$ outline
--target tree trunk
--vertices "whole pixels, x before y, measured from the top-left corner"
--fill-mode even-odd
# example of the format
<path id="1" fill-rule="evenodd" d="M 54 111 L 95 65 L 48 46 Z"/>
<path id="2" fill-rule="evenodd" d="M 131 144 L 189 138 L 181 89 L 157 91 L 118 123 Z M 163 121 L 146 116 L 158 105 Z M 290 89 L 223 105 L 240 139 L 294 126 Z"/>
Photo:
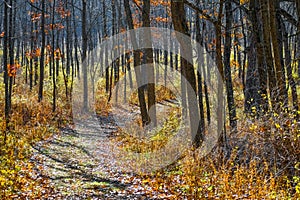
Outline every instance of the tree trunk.
<path id="1" fill-rule="evenodd" d="M 225 45 L 224 54 L 224 60 L 225 74 L 225 78 L 227 93 L 227 100 L 229 113 L 229 117 L 231 129 L 233 131 L 235 131 L 237 127 L 236 112 L 233 90 L 232 79 L 231 68 L 230 63 L 232 40 L 231 36 L 232 20 L 233 22 L 232 9 L 231 0 L 226 0 L 225 6 L 226 14 L 226 23 L 225 38 L 225 42 L 224 47 Z"/>
<path id="2" fill-rule="evenodd" d="M 52 72 L 52 82 L 53 86 L 52 97 L 52 112 L 55 112 L 56 110 L 56 101 L 57 89 L 56 82 L 55 61 L 55 55 L 54 57 L 55 51 L 54 53 L 55 47 L 55 37 L 54 30 L 52 30 L 52 49 L 51 54 Z M 52 24 L 56 23 L 55 22 L 55 12 L 56 0 L 53 0 L 52 17 Z M 57 65 L 56 67 L 58 67 Z"/>
<path id="3" fill-rule="evenodd" d="M 294 111 L 297 112 L 298 110 L 298 98 L 296 85 L 295 81 L 293 77 L 292 63 L 292 59 L 291 55 L 290 46 L 291 46 L 288 41 L 288 36 L 289 36 L 284 23 L 282 19 L 281 18 L 281 23 L 283 38 L 284 49 L 285 59 L 285 64 L 287 71 L 288 82 L 291 88 L 291 89 L 293 104 Z"/>
<path id="4" fill-rule="evenodd" d="M 264 51 L 264 58 L 266 63 L 268 76 L 270 93 L 270 98 L 273 110 L 276 103 L 276 95 L 274 90 L 276 87 L 276 79 L 275 75 L 273 59 L 270 32 L 270 27 L 268 11 L 268 0 L 262 0 L 260 1 L 262 14 L 263 34 L 264 40 L 263 39 Z"/>
<path id="5" fill-rule="evenodd" d="M 276 106 L 285 107 L 287 106 L 287 95 L 285 79 L 285 75 L 281 61 L 280 47 L 278 39 L 278 27 L 276 15 L 275 4 L 273 0 L 269 0 L 269 4 L 270 22 L 270 29 L 272 41 L 275 65 L 275 73 L 277 81 L 277 86 L 278 92 L 277 97 L 276 95 L 278 105 Z M 281 102 L 283 106 L 279 105 Z"/>
<path id="6" fill-rule="evenodd" d="M 200 49 L 197 49 L 198 68 L 197 70 L 198 88 L 198 102 L 199 106 L 200 122 L 199 126 L 202 134 L 204 133 L 205 126 L 204 113 L 203 93 L 203 88 L 202 81 L 203 83 L 202 76 L 202 66 L 204 66 L 204 60 L 203 41 L 203 37 L 200 32 L 200 26 L 201 26 L 200 22 L 200 18 L 198 17 L 199 13 L 197 11 L 196 14 L 196 27 L 195 25 L 196 33 L 196 40 L 200 45 Z M 198 0 L 197 3 L 201 2 Z"/>
<path id="7" fill-rule="evenodd" d="M 9 64 L 12 68 L 13 67 L 15 63 L 14 54 L 14 22 L 14 13 L 15 9 L 12 8 L 15 8 L 15 2 L 14 0 L 10 0 L 10 7 L 11 5 L 9 16 L 9 26 L 8 35 L 9 39 L 8 40 L 9 58 Z M 9 111 L 11 111 L 12 105 L 12 93 L 13 77 L 17 74 L 12 73 L 9 77 L 9 90 L 8 95 L 9 95 L 8 99 L 9 107 Z"/>
<path id="8" fill-rule="evenodd" d="M 30 23 L 30 44 L 29 61 L 29 83 L 30 91 L 32 91 L 33 85 L 33 59 L 32 54 L 34 50 L 34 37 L 33 30 L 34 26 L 33 28 L 33 23 Z M 33 12 L 33 8 L 31 7 L 30 11 Z"/>
<path id="9" fill-rule="evenodd" d="M 267 75 L 264 63 L 263 57 L 264 53 L 261 35 L 261 27 L 259 21 L 258 11 L 260 11 L 260 7 L 257 0 L 250 0 L 250 19 L 252 23 L 252 30 L 251 43 L 248 54 L 249 65 L 247 73 L 247 76 L 245 92 L 245 111 L 254 115 L 258 116 L 260 112 L 265 112 L 268 110 L 267 91 L 267 78 L 266 80 Z"/>
<path id="10" fill-rule="evenodd" d="M 155 102 L 156 104 L 155 87 L 155 77 L 153 59 L 153 49 L 151 48 L 146 48 L 148 49 L 145 49 L 146 62 L 147 66 L 147 73 L 148 83 L 147 87 L 148 91 L 148 109 L 150 120 L 154 127 L 158 126 L 157 125 L 156 114 L 156 107 Z M 142 12 L 143 22 L 143 27 L 149 28 L 144 32 L 144 35 L 146 46 L 150 47 L 151 46 L 152 47 L 152 39 L 150 27 L 150 1 L 148 0 L 144 0 L 143 13 Z"/>
<path id="11" fill-rule="evenodd" d="M 253 27 L 254 44 L 255 44 L 257 60 L 257 68 L 259 77 L 258 104 L 260 105 L 258 110 L 255 110 L 262 114 L 267 112 L 269 108 L 268 104 L 267 85 L 267 69 L 264 60 L 263 37 L 262 39 L 263 35 L 262 28 L 260 24 L 261 18 L 258 12 L 258 11 L 261 12 L 261 8 L 258 0 L 254 0 L 252 10 L 251 10 L 252 15 L 251 16 Z"/>
<path id="12" fill-rule="evenodd" d="M 88 43 L 87 30 L 86 19 L 87 19 L 86 15 L 87 9 L 87 5 L 86 0 L 82 0 L 82 57 L 81 61 L 83 64 L 82 68 L 83 80 L 83 91 L 84 89 L 83 109 L 86 110 L 88 109 L 88 67 L 86 62 L 87 54 L 87 41 Z"/>
<path id="13" fill-rule="evenodd" d="M 80 80 L 80 65 L 78 53 L 78 40 L 76 28 L 77 27 L 76 24 L 76 18 L 75 9 L 74 5 L 72 11 L 73 15 L 73 19 L 74 35 L 74 52 L 76 67 L 76 71 L 75 75 L 76 74 L 78 79 Z M 74 4 L 74 0 L 72 0 L 72 4 Z"/>
<path id="14" fill-rule="evenodd" d="M 300 77 L 300 2 L 296 0 L 295 2 L 296 2 L 297 13 L 298 17 L 297 32 L 297 48 L 296 53 L 297 51 L 298 68 L 298 77 Z M 299 84 L 300 86 L 300 82 L 299 80 Z"/>
<path id="15" fill-rule="evenodd" d="M 46 40 L 45 31 L 45 0 L 42 0 L 42 7 L 41 24 L 42 41 L 41 48 L 40 66 L 39 87 L 39 91 L 38 100 L 40 103 L 43 99 L 43 95 L 44 77 L 44 61 L 45 53 L 44 55 L 45 49 L 45 38 Z"/>
<path id="16" fill-rule="evenodd" d="M 192 63 L 189 63 L 187 59 L 182 58 L 183 61 L 181 66 L 184 72 L 185 78 L 191 86 L 187 87 L 188 105 L 188 110 L 190 125 L 190 130 L 191 128 L 193 146 L 196 148 L 200 147 L 204 137 L 200 130 L 199 125 L 199 110 L 197 102 L 193 98 L 196 94 L 196 78 L 194 68 Z M 185 14 L 184 3 L 180 1 L 171 1 L 171 7 L 172 19 L 175 31 L 182 33 L 190 37 Z M 177 38 L 180 44 L 180 49 L 182 54 L 186 57 L 190 56 L 190 59 L 192 56 L 192 45 L 190 41 L 188 42 L 182 39 L 180 36 L 176 35 Z"/>
<path id="17" fill-rule="evenodd" d="M 104 59 L 105 76 L 106 84 L 105 83 L 106 89 L 106 93 L 109 93 L 109 87 L 110 89 L 109 80 L 109 74 L 108 59 L 107 54 L 108 56 L 108 50 L 107 52 L 108 47 L 106 46 L 105 45 L 104 54 L 105 54 Z M 102 3 L 102 8 L 103 12 L 102 15 L 103 21 L 103 25 L 104 39 L 107 39 L 108 35 L 107 31 L 107 27 L 106 12 L 106 5 L 104 0 Z"/>
<path id="18" fill-rule="evenodd" d="M 8 129 L 8 127 L 10 115 L 10 111 L 9 102 L 10 102 L 9 97 L 9 81 L 8 57 L 8 39 L 9 41 L 8 34 L 8 6 L 5 2 L 4 5 L 4 9 L 3 28 L 4 33 L 3 44 L 3 59 L 4 75 L 5 93 L 5 114 L 6 130 L 9 130 Z M 6 141 L 6 131 L 5 131 L 4 140 L 4 144 Z"/>
<path id="19" fill-rule="evenodd" d="M 143 87 L 141 87 L 141 79 L 140 81 L 141 73 L 139 68 L 138 68 L 141 64 L 140 51 L 136 49 L 138 49 L 137 41 L 135 32 L 131 32 L 130 35 L 133 47 L 135 49 L 134 52 L 134 68 L 137 82 L 139 87 L 138 90 L 138 97 L 140 105 L 140 109 L 142 118 L 142 122 L 144 126 L 145 125 L 149 123 L 149 115 L 148 115 L 146 103 L 144 91 Z M 124 4 L 126 15 L 127 20 L 129 28 L 130 29 L 134 29 L 132 14 L 130 9 L 129 0 L 124 0 Z"/>

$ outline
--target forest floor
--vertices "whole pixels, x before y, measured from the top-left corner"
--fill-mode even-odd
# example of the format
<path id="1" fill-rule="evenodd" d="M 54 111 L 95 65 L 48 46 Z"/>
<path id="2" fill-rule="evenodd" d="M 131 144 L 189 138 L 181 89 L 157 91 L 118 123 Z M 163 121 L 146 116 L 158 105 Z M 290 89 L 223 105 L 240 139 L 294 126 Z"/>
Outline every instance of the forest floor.
<path id="1" fill-rule="evenodd" d="M 74 130 L 71 126 L 60 130 L 62 131 L 49 139 L 38 143 L 33 146 L 34 152 L 32 160 L 35 164 L 37 172 L 40 176 L 49 180 L 49 183 L 53 190 L 52 194 L 48 194 L 43 198 L 50 199 L 157 199 L 160 194 L 156 194 L 151 188 L 147 188 L 143 183 L 143 178 L 140 176 L 131 172 L 128 172 L 116 165 L 117 160 L 114 157 L 116 146 L 114 141 L 115 133 L 118 128 L 114 121 L 115 115 L 110 114 L 107 116 L 98 118 L 101 129 L 101 131 L 93 131 L 93 122 L 89 123 L 88 127 L 76 127 L 78 131 Z M 123 118 L 133 113 L 124 113 L 118 111 L 118 116 Z"/>

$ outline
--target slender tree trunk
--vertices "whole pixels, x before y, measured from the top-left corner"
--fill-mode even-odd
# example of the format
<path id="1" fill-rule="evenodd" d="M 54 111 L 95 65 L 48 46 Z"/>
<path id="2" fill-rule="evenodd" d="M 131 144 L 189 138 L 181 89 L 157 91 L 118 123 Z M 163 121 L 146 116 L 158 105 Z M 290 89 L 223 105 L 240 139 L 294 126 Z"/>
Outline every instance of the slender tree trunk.
<path id="1" fill-rule="evenodd" d="M 130 57 L 131 53 L 129 52 L 125 52 L 125 63 L 126 73 L 128 73 L 129 79 L 129 85 L 131 89 L 133 88 L 133 84 L 132 75 L 131 66 Z M 128 49 L 128 41 L 126 41 L 125 44 L 125 49 Z"/>
<path id="2" fill-rule="evenodd" d="M 273 59 L 270 32 L 270 27 L 268 11 L 268 0 L 262 0 L 260 1 L 262 13 L 263 34 L 264 40 L 263 39 L 264 50 L 264 58 L 266 63 L 268 75 L 270 94 L 270 98 L 273 110 L 276 103 L 276 95 L 274 89 L 275 87 L 276 89 L 276 79 L 275 75 Z"/>
<path id="3" fill-rule="evenodd" d="M 106 87 L 106 93 L 110 92 L 109 91 L 110 86 L 109 83 L 109 74 L 108 59 L 107 54 L 108 56 L 108 50 L 107 52 L 108 47 L 106 45 L 105 48 L 104 55 L 105 53 L 104 60 L 105 73 Z M 107 28 L 106 11 L 106 6 L 105 1 L 102 2 L 102 6 L 103 14 L 102 12 L 103 24 L 104 38 L 106 39 L 108 37 Z"/>
<path id="4" fill-rule="evenodd" d="M 33 85 L 33 56 L 32 54 L 34 50 L 34 40 L 33 27 L 33 23 L 30 23 L 30 45 L 29 60 L 30 58 L 29 63 L 29 81 L 30 91 L 32 91 Z M 31 13 L 33 9 L 31 7 Z"/>
<path id="5" fill-rule="evenodd" d="M 298 18 L 297 31 L 297 48 L 296 53 L 297 51 L 298 68 L 298 77 L 300 77 L 300 2 L 296 0 L 295 3 L 296 1 L 296 6 Z M 300 80 L 299 83 L 300 85 Z"/>
<path id="6" fill-rule="evenodd" d="M 15 63 L 14 46 L 14 34 L 14 23 L 15 0 L 10 0 L 10 7 L 11 5 L 9 16 L 9 28 L 8 35 L 9 39 L 8 39 L 9 57 L 9 65 L 12 67 L 10 68 L 14 67 Z M 13 83 L 13 79 L 16 74 L 15 73 L 11 71 L 12 72 L 10 76 L 9 77 L 9 93 L 8 91 L 9 97 L 9 110 L 11 113 L 12 103 L 12 92 L 13 86 L 12 88 Z"/>
<path id="7" fill-rule="evenodd" d="M 82 0 L 82 57 L 81 61 L 84 65 L 82 66 L 83 82 L 84 97 L 83 102 L 83 109 L 86 110 L 88 109 L 88 67 L 86 63 L 87 53 L 87 44 L 88 40 L 87 33 L 87 16 L 86 18 L 87 10 L 87 5 L 86 0 Z"/>
<path id="8" fill-rule="evenodd" d="M 244 54 L 243 62 L 241 67 L 242 67 L 241 77 L 243 86 L 243 91 L 245 95 L 246 84 L 245 77 L 246 65 L 247 57 L 247 53 L 244 49 L 243 56 Z M 244 42 L 243 43 L 245 49 L 247 46 L 247 40 L 245 39 L 246 37 L 245 25 L 243 21 L 242 12 L 241 10 L 240 12 L 241 18 L 240 18 L 242 26 L 242 33 L 244 38 Z"/>
<path id="9" fill-rule="evenodd" d="M 76 28 L 77 27 L 76 24 L 76 19 L 75 8 L 73 5 L 73 10 L 72 10 L 73 15 L 73 19 L 74 35 L 74 52 L 76 67 L 76 71 L 75 75 L 76 74 L 78 79 L 80 80 L 80 65 L 78 53 L 78 40 Z M 74 4 L 74 0 L 72 0 L 72 4 Z"/>
<path id="10" fill-rule="evenodd" d="M 198 99 L 199 107 L 200 121 L 200 125 L 199 123 L 201 133 L 203 134 L 205 128 L 204 109 L 203 95 L 202 74 L 202 68 L 204 65 L 204 59 L 203 40 L 202 36 L 203 37 L 200 32 L 200 25 L 201 27 L 200 21 L 199 14 L 200 13 L 196 12 L 196 27 L 195 25 L 196 33 L 196 41 L 201 45 L 199 50 L 198 48 L 197 51 L 198 67 L 197 71 L 198 87 Z M 200 3 L 200 1 L 198 0 L 197 3 Z"/>
<path id="11" fill-rule="evenodd" d="M 287 106 L 287 95 L 285 79 L 285 74 L 283 70 L 284 69 L 282 65 L 281 60 L 280 47 L 278 39 L 278 31 L 277 33 L 278 28 L 275 6 L 274 0 L 269 0 L 269 4 L 270 22 L 272 43 L 274 56 L 275 66 L 275 73 L 277 81 L 278 87 L 277 103 L 282 103 L 284 108 Z"/>
<path id="12" fill-rule="evenodd" d="M 60 47 L 59 41 L 60 35 L 60 30 L 57 30 L 56 41 L 56 46 L 55 50 L 59 51 L 60 52 L 61 52 Z M 59 62 L 61 58 L 60 59 L 57 55 L 56 60 L 56 71 L 55 71 L 57 79 L 59 78 L 59 74 L 60 70 L 58 69 L 60 69 L 59 64 Z"/>
<path id="13" fill-rule="evenodd" d="M 223 130 L 224 126 L 223 121 L 224 101 L 223 97 L 224 91 L 224 84 L 223 82 L 225 78 L 224 74 L 224 70 L 222 54 L 222 20 L 224 0 L 221 0 L 220 3 L 218 18 L 217 22 L 214 24 L 215 28 L 216 42 L 216 58 L 215 56 L 217 66 L 220 76 L 218 80 L 218 90 L 217 99 L 218 97 L 217 115 L 219 119 L 217 123 L 217 129 L 218 133 L 221 133 L 221 136 L 219 140 L 221 146 L 223 146 L 223 150 L 227 150 L 227 136 L 225 130 Z"/>
<path id="14" fill-rule="evenodd" d="M 71 36 L 72 38 L 71 29 L 71 21 L 69 16 L 67 16 L 66 21 L 66 72 L 68 80 L 71 73 Z M 67 13 L 69 8 L 68 5 L 68 1 L 66 4 L 66 11 Z"/>
<path id="15" fill-rule="evenodd" d="M 39 76 L 38 75 L 38 68 L 39 70 L 38 65 L 39 59 L 37 55 L 36 54 L 37 48 L 38 34 L 36 31 L 34 41 L 34 49 L 35 47 L 34 54 L 35 52 L 34 59 L 34 85 L 35 87 L 38 83 Z M 34 22 L 34 30 L 37 30 L 38 28 L 37 22 Z"/>
<path id="16" fill-rule="evenodd" d="M 226 23 L 225 38 L 225 42 L 224 47 L 225 45 L 224 54 L 224 60 L 225 74 L 225 78 L 227 93 L 227 101 L 228 105 L 229 115 L 230 124 L 232 131 L 235 131 L 237 127 L 236 112 L 233 90 L 232 79 L 231 68 L 230 64 L 231 50 L 232 44 L 231 31 L 233 18 L 232 13 L 232 9 L 231 0 L 226 0 L 225 4 L 226 16 Z"/>
<path id="17" fill-rule="evenodd" d="M 40 66 L 39 87 L 39 91 L 38 100 L 40 103 L 43 99 L 43 95 L 44 79 L 44 61 L 45 53 L 44 55 L 45 49 L 45 38 L 46 40 L 45 31 L 45 0 L 42 0 L 42 7 L 41 24 L 42 41 L 41 48 Z"/>
<path id="18" fill-rule="evenodd" d="M 206 108 L 206 112 L 207 122 L 209 126 L 211 122 L 210 105 L 209 97 L 208 86 L 208 78 L 209 74 L 207 73 L 208 69 L 207 67 L 207 71 L 203 65 L 203 69 L 204 85 L 205 101 Z M 209 62 L 210 58 L 208 54 L 207 55 L 207 60 L 206 58 L 207 66 L 210 66 L 210 60 Z"/>
<path id="19" fill-rule="evenodd" d="M 8 129 L 10 115 L 10 111 L 9 102 L 10 102 L 9 97 L 9 80 L 8 57 L 8 39 L 9 41 L 8 34 L 8 6 L 5 2 L 4 5 L 4 9 L 3 28 L 4 33 L 3 48 L 3 59 L 4 75 L 5 93 L 5 115 L 6 129 L 4 137 L 4 144 L 6 141 L 6 132 Z"/>
<path id="20" fill-rule="evenodd" d="M 153 59 L 153 50 L 152 48 L 148 48 L 146 49 L 145 50 L 146 61 L 147 67 L 147 73 L 148 83 L 147 87 L 148 91 L 148 110 L 150 119 L 153 124 L 154 127 L 158 126 L 157 125 L 156 114 L 156 107 L 155 102 L 156 104 L 155 87 L 155 77 Z M 145 39 L 145 42 L 148 47 L 152 46 L 152 38 L 150 28 L 150 1 L 148 0 L 144 0 L 143 13 L 142 12 L 143 22 L 143 26 L 150 29 L 145 31 L 144 35 Z"/>
<path id="21" fill-rule="evenodd" d="M 56 82 L 55 61 L 55 55 L 54 57 L 55 51 L 54 53 L 55 47 L 55 37 L 54 30 L 52 30 L 52 49 L 51 54 L 52 72 L 52 82 L 53 86 L 52 97 L 52 112 L 55 112 L 56 110 L 56 91 L 57 89 Z M 52 17 L 52 24 L 56 23 L 55 22 L 55 12 L 56 0 L 53 0 Z M 57 65 L 56 67 L 58 67 Z"/>
<path id="22" fill-rule="evenodd" d="M 298 105 L 298 98 L 296 85 L 295 81 L 293 77 L 292 64 L 292 58 L 290 48 L 291 45 L 289 44 L 288 37 L 288 33 L 286 29 L 285 25 L 282 19 L 281 18 L 281 23 L 283 38 L 284 49 L 285 59 L 285 64 L 287 71 L 288 82 L 291 88 L 291 89 L 293 104 L 294 111 L 297 112 L 299 108 Z"/>

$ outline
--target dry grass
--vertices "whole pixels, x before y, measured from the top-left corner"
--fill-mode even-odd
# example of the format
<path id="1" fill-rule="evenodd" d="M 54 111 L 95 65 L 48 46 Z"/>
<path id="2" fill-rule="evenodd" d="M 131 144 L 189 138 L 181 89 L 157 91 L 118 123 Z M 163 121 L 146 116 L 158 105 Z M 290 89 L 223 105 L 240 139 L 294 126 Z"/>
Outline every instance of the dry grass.
<path id="1" fill-rule="evenodd" d="M 238 133 L 229 137 L 230 157 L 226 160 L 218 147 L 208 156 L 202 159 L 198 159 L 197 151 L 190 151 L 185 153 L 185 157 L 172 167 L 158 172 L 154 172 L 151 176 L 144 174 L 144 185 L 157 192 L 170 194 L 168 199 L 300 199 L 300 141 L 300 126 L 299 121 L 295 120 L 293 113 L 273 114 L 267 118 L 257 120 L 246 118 L 239 118 L 239 124 Z M 36 87 L 31 93 L 20 78 L 14 87 L 10 128 L 7 134 L 6 145 L 2 144 L 5 128 L 3 111 L 0 115 L 0 137 L 1 143 L 0 156 L 0 199 L 13 198 L 15 194 L 20 193 L 27 198 L 40 198 L 46 190 L 50 190 L 47 180 L 36 176 L 33 164 L 28 161 L 30 154 L 30 145 L 36 141 L 50 137 L 58 128 L 71 121 L 71 111 L 70 104 L 65 100 L 63 87 L 60 88 L 58 96 L 58 107 L 56 112 L 52 114 L 51 95 L 51 87 L 46 88 L 44 102 L 37 103 Z M 118 142 L 121 148 L 134 152 L 149 152 L 163 147 L 172 132 L 176 131 L 180 123 L 179 110 L 173 108 L 169 110 L 170 117 L 160 130 L 149 139 L 145 141 L 131 133 L 125 133 L 119 132 Z M 96 109 L 100 115 L 107 115 L 110 109 L 105 92 L 102 88 L 97 94 Z M 157 88 L 158 96 L 158 101 L 162 101 L 175 98 L 175 95 L 162 88 Z M 4 92 L 0 84 L 0 107 L 4 108 Z M 136 95 L 132 95 L 132 104 L 137 100 Z"/>
<path id="2" fill-rule="evenodd" d="M 161 194 L 169 195 L 167 199 L 300 199 L 300 125 L 299 121 L 295 120 L 295 115 L 292 113 L 272 114 L 259 120 L 246 117 L 240 119 L 237 133 L 229 137 L 229 148 L 227 153 L 229 157 L 225 158 L 221 148 L 216 148 L 205 158 L 199 159 L 199 152 L 191 150 L 185 153 L 185 157 L 176 164 L 152 174 L 142 174 L 145 181 L 143 181 L 144 185 Z M 178 126 L 178 117 L 170 116 L 169 122 L 163 132 L 159 132 L 157 140 L 144 140 L 140 138 L 133 137 L 134 133 L 126 133 L 120 132 L 119 141 L 121 148 L 134 152 L 150 152 L 160 148 L 168 141 L 169 137 L 168 132 L 174 132 Z M 167 99 L 168 95 L 163 98 Z M 174 112 L 173 116 L 177 116 Z"/>
<path id="3" fill-rule="evenodd" d="M 58 96 L 58 103 L 57 110 L 54 114 L 52 111 L 51 96 L 51 87 L 45 89 L 44 98 L 42 102 L 38 103 L 37 96 L 37 87 L 30 91 L 28 86 L 24 82 L 23 78 L 18 78 L 13 88 L 12 101 L 12 108 L 10 121 L 7 128 L 4 118 L 4 112 L 1 112 L 0 117 L 0 141 L 1 145 L 0 154 L 0 199 L 12 199 L 17 193 L 25 198 L 38 198 L 51 189 L 48 185 L 48 180 L 37 176 L 35 166 L 31 163 L 29 159 L 31 155 L 30 146 L 37 141 L 46 139 L 59 130 L 58 128 L 71 121 L 71 112 L 70 105 L 66 100 L 64 96 L 64 91 L 61 87 Z M 3 87 L 1 84 L 0 97 L 0 107 L 4 109 L 4 94 Z M 3 140 L 6 134 L 6 141 Z"/>

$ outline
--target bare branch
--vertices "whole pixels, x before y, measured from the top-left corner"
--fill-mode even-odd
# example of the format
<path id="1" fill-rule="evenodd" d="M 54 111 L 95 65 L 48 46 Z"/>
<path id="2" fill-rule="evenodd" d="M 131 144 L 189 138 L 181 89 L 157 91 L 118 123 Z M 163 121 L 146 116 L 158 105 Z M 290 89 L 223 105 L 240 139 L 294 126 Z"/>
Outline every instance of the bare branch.
<path id="1" fill-rule="evenodd" d="M 286 18 L 288 22 L 289 22 L 295 26 L 299 25 L 298 24 L 298 21 L 291 15 L 285 10 L 284 9 L 280 9 L 278 10 L 279 14 L 280 14 Z"/>
<path id="2" fill-rule="evenodd" d="M 192 3 L 187 0 L 182 0 L 184 1 L 184 5 L 185 4 L 191 8 L 196 11 L 200 14 L 205 17 L 205 19 L 209 21 L 214 24 L 218 23 L 217 22 L 217 21 L 218 20 L 213 17 L 207 14 L 201 9 Z"/>

